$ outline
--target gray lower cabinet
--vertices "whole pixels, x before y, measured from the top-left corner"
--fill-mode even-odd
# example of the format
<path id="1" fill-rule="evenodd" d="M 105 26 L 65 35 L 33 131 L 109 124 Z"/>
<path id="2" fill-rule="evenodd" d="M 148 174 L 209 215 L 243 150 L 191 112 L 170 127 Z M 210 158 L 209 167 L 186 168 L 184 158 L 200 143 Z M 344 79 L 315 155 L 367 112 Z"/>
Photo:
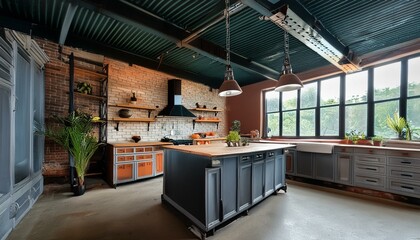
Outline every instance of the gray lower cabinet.
<path id="1" fill-rule="evenodd" d="M 275 187 L 274 185 L 274 190 L 277 190 L 281 188 L 285 188 L 286 187 L 285 178 L 285 172 L 286 164 L 284 160 L 284 156 L 281 152 L 277 152 L 276 154 L 275 152 L 275 164 L 274 168 L 275 172 L 274 171 L 275 176 L 274 181 Z"/>
<path id="2" fill-rule="evenodd" d="M 248 153 L 241 155 L 231 155 L 219 157 L 209 157 L 166 148 L 165 153 L 164 176 L 162 202 L 170 204 L 190 219 L 193 223 L 204 235 L 226 220 L 235 216 L 240 212 L 245 211 L 271 194 L 278 189 L 285 186 L 285 164 L 283 160 L 283 150 L 274 150 L 262 152 Z"/>
<path id="3" fill-rule="evenodd" d="M 335 175 L 335 181 L 333 182 L 349 185 L 353 185 L 353 158 L 351 154 L 347 154 L 339 153 L 340 154 L 336 154 Z"/>
<path id="4" fill-rule="evenodd" d="M 420 197 L 420 152 L 410 152 L 392 151 L 388 151 L 387 156 L 387 186 L 389 191 L 399 194 L 415 197 Z"/>
<path id="5" fill-rule="evenodd" d="M 223 216 L 223 220 L 227 219 L 237 214 L 237 194 L 238 168 L 238 164 L 237 157 L 235 156 L 233 157 L 224 157 L 222 163 L 221 180 L 223 184 L 221 184 L 221 200 L 220 205 L 222 209 Z"/>
<path id="6" fill-rule="evenodd" d="M 238 189 L 238 193 L 239 211 L 245 210 L 246 209 L 252 205 L 252 197 L 251 193 L 252 179 L 252 163 L 251 156 L 241 156 L 240 159 L 239 168 Z"/>
<path id="7" fill-rule="evenodd" d="M 211 228 L 216 225 L 220 222 L 219 216 L 220 210 L 220 196 L 221 168 L 206 168 L 206 178 L 205 187 L 206 185 L 205 194 L 205 203 L 206 227 Z"/>
<path id="8" fill-rule="evenodd" d="M 264 195 L 267 196 L 273 193 L 275 188 L 275 160 L 274 155 L 273 153 L 273 157 L 267 158 L 265 162 L 265 168 L 264 175 L 265 180 L 264 187 Z"/>
<path id="9" fill-rule="evenodd" d="M 332 154 L 315 153 L 314 155 L 313 153 L 314 176 L 315 179 L 329 181 L 334 181 L 334 155 Z"/>
<path id="10" fill-rule="evenodd" d="M 296 164 L 296 175 L 299 176 L 310 178 L 313 178 L 313 170 L 312 157 L 312 153 L 308 152 L 305 152 L 297 151 L 297 155 L 296 153 L 297 158 L 295 162 Z"/>
<path id="11" fill-rule="evenodd" d="M 386 161 L 386 151 L 381 149 L 366 149 L 362 148 L 360 149 L 356 148 L 354 158 L 355 158 L 354 169 L 354 185 L 357 186 L 380 190 L 385 190 L 386 186 Z"/>
<path id="12" fill-rule="evenodd" d="M 264 181 L 265 183 L 264 174 L 264 159 L 262 158 L 260 159 L 254 159 L 253 163 L 252 164 L 252 202 L 253 204 L 257 202 L 262 200 L 264 196 Z"/>
<path id="13" fill-rule="evenodd" d="M 285 170 L 286 174 L 291 175 L 296 175 L 296 150 L 294 149 L 286 149 L 284 154 L 285 158 L 285 165 L 286 169 Z"/>

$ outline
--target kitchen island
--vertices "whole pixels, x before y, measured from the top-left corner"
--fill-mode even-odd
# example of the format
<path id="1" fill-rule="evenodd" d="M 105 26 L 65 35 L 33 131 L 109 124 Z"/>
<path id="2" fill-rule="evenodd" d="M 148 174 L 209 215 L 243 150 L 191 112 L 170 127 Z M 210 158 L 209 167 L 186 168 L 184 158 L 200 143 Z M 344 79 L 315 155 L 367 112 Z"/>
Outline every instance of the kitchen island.
<path id="1" fill-rule="evenodd" d="M 186 216 L 191 222 L 193 228 L 199 232 L 201 238 L 205 238 L 206 234 L 214 232 L 217 226 L 238 215 L 262 200 L 281 189 L 288 190 L 285 181 L 285 172 L 284 149 L 295 146 L 287 144 L 272 144 L 252 143 L 248 146 L 238 147 L 227 147 L 226 144 L 217 143 L 208 145 L 174 146 L 163 146 L 165 155 L 164 162 L 164 178 L 162 200 L 163 204 L 169 204 Z"/>

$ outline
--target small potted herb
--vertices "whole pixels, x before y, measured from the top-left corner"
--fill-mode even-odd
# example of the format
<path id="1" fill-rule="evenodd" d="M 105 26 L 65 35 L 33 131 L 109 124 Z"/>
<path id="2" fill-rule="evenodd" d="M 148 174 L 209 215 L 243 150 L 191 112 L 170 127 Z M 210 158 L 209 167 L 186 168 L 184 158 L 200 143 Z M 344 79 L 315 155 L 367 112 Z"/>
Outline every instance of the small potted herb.
<path id="1" fill-rule="evenodd" d="M 376 146 L 382 146 L 383 138 L 382 136 L 375 136 L 371 138 L 373 142 L 373 145 Z"/>
<path id="2" fill-rule="evenodd" d="M 241 138 L 238 132 L 236 131 L 229 131 L 229 133 L 226 138 L 226 142 L 229 148 L 230 147 L 235 146 L 239 146 L 239 141 L 240 143 Z"/>

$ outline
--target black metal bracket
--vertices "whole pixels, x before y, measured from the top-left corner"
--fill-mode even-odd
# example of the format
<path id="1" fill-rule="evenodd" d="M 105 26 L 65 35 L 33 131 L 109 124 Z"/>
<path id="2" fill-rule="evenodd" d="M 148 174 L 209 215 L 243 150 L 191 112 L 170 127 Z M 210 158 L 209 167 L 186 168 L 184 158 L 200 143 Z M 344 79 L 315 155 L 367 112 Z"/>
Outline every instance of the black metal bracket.
<path id="1" fill-rule="evenodd" d="M 119 131 L 119 122 L 115 123 L 117 124 L 116 127 L 113 128 L 117 131 Z"/>

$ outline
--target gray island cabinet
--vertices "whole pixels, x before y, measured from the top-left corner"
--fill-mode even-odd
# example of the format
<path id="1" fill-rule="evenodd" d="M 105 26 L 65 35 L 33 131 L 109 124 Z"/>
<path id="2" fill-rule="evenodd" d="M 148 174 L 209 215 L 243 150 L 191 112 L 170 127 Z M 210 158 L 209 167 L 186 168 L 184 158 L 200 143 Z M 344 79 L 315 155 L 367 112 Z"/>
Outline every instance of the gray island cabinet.
<path id="1" fill-rule="evenodd" d="M 293 145 L 279 144 L 252 143 L 248 146 L 240 147 L 228 147 L 224 144 L 180 146 L 164 146 L 164 177 L 162 202 L 173 206 L 190 220 L 194 228 L 199 231 L 201 238 L 205 237 L 208 232 L 213 232 L 217 226 L 247 210 L 255 204 L 281 189 L 286 191 L 287 187 L 285 183 L 285 165 L 283 149 L 293 147 Z"/>

